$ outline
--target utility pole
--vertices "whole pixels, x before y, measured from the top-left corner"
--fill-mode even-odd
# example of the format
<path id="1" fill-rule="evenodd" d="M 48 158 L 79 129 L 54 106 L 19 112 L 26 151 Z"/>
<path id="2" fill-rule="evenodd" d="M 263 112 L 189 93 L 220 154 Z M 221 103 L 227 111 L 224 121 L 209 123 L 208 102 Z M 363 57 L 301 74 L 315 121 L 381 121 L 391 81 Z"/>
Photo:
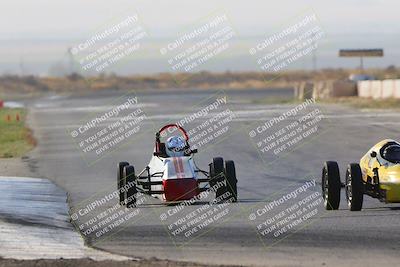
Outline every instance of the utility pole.
<path id="1" fill-rule="evenodd" d="M 74 72 L 74 57 L 72 53 L 72 49 L 70 46 L 67 51 L 68 60 L 69 68 L 69 74 L 75 73 Z"/>
<path id="2" fill-rule="evenodd" d="M 22 57 L 21 55 L 19 64 L 20 70 L 20 75 L 23 76 L 25 75 L 25 71 L 24 62 L 23 55 Z"/>
<path id="3" fill-rule="evenodd" d="M 312 66 L 314 73 L 317 69 L 317 61 L 316 50 L 315 48 L 312 52 Z M 315 32 L 313 35 L 313 47 L 316 47 L 316 42 L 315 38 L 316 34 Z"/>

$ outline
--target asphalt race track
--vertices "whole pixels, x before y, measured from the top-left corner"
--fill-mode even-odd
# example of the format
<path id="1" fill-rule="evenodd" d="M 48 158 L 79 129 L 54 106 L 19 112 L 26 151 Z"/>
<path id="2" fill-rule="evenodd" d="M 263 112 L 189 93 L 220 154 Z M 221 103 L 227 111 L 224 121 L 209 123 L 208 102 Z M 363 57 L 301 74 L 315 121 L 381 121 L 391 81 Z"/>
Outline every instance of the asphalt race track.
<path id="1" fill-rule="evenodd" d="M 39 176 L 49 178 L 68 192 L 72 209 L 71 213 L 78 212 L 92 200 L 109 194 L 116 189 L 116 167 L 118 162 L 127 161 L 134 165 L 137 172 L 145 167 L 152 154 L 155 130 L 167 123 L 176 121 L 221 97 L 226 96 L 226 106 L 219 110 L 212 110 L 205 116 L 196 119 L 190 126 L 200 124 L 219 112 L 228 108 L 234 115 L 227 128 L 213 140 L 199 148 L 199 153 L 196 157 L 198 166 L 206 170 L 213 156 L 219 156 L 235 161 L 238 180 L 239 203 L 208 206 L 208 212 L 205 204 L 212 200 L 212 195 L 196 204 L 187 206 L 174 213 L 175 206 L 165 206 L 155 199 L 143 197 L 143 203 L 130 210 L 133 218 L 96 238 L 91 235 L 88 242 L 94 246 L 115 253 L 139 257 L 152 257 L 220 264 L 251 265 L 281 265 L 314 266 L 344 264 L 357 266 L 398 265 L 400 242 L 400 205 L 388 205 L 368 197 L 364 198 L 364 209 L 360 212 L 348 212 L 343 193 L 339 211 L 324 211 L 319 193 L 322 163 L 327 160 L 338 160 L 343 176 L 347 164 L 356 161 L 375 143 L 386 138 L 399 139 L 400 116 L 395 111 L 360 111 L 342 106 L 310 104 L 308 111 L 317 110 L 323 116 L 321 121 L 315 122 L 318 127 L 303 136 L 304 138 L 291 146 L 277 151 L 260 152 L 257 137 L 272 134 L 287 123 L 296 121 L 308 112 L 289 116 L 282 125 L 277 124 L 252 138 L 248 134 L 258 126 L 294 108 L 297 104 L 262 104 L 263 99 L 292 95 L 291 90 L 266 90 L 230 91 L 226 92 L 169 90 L 165 91 L 137 92 L 138 105 L 146 115 L 146 119 L 140 123 L 140 132 L 112 152 L 106 151 L 102 157 L 89 157 L 89 161 L 71 136 L 70 132 L 95 116 L 112 108 L 116 100 L 124 92 L 112 92 L 75 96 L 48 96 L 25 103 L 29 109 L 29 121 L 38 140 L 38 147 L 30 154 L 31 168 Z M 297 223 L 280 231 L 261 232 L 267 219 L 278 221 L 284 217 L 294 215 L 300 210 Z M 177 227 L 179 219 L 189 218 L 191 214 L 204 215 L 203 225 L 192 232 L 172 233 Z M 78 216 L 74 222 L 78 227 L 97 214 L 101 214 L 118 202 L 113 199 L 88 214 Z M 265 206 L 293 192 L 298 194 L 269 210 Z M 295 191 L 305 185 L 307 189 L 303 192 Z M 214 220 L 206 220 L 206 213 Z"/>

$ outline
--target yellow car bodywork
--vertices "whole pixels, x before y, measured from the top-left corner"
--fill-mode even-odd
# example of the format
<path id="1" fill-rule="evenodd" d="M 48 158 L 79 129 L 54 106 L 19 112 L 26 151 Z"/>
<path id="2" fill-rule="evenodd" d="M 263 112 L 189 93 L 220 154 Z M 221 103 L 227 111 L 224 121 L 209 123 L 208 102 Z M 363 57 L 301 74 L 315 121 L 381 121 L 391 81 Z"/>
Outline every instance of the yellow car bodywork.
<path id="1" fill-rule="evenodd" d="M 381 200 L 387 203 L 400 203 L 400 163 L 393 163 L 386 160 L 382 157 L 381 150 L 383 146 L 390 142 L 400 143 L 390 139 L 385 139 L 374 146 L 362 157 L 360 161 L 360 165 L 362 173 L 362 178 L 365 184 L 370 184 L 379 185 L 379 189 L 383 192 Z M 371 152 L 376 152 L 376 157 L 371 156 Z"/>

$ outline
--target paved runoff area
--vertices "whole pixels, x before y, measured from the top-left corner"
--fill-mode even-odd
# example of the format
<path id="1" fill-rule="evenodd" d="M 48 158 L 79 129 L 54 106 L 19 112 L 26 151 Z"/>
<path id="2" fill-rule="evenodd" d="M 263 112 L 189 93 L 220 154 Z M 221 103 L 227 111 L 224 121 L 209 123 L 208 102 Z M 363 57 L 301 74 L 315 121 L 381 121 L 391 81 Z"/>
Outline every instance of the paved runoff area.
<path id="1" fill-rule="evenodd" d="M 73 228 L 69 221 L 68 210 L 68 206 L 66 200 L 66 193 L 47 179 L 16 177 L 0 177 L 0 257 L 8 259 L 28 260 L 39 259 L 68 259 L 89 258 L 95 260 L 127 260 L 127 257 L 119 256 L 89 248 L 85 246 L 82 238 Z"/>

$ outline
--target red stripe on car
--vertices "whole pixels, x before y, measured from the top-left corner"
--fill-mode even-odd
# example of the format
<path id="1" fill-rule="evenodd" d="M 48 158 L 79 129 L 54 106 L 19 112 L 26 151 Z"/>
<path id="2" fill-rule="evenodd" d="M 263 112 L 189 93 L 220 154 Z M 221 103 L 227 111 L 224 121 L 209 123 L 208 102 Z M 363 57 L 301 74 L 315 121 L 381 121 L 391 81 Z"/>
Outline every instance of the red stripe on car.
<path id="1" fill-rule="evenodd" d="M 178 177 L 179 173 L 179 167 L 178 162 L 176 157 L 171 158 L 173 159 L 174 166 L 176 175 L 177 175 L 177 178 L 180 178 Z"/>
<path id="2" fill-rule="evenodd" d="M 180 169 L 181 178 L 184 178 L 184 170 L 182 158 L 178 158 L 178 161 Z"/>

